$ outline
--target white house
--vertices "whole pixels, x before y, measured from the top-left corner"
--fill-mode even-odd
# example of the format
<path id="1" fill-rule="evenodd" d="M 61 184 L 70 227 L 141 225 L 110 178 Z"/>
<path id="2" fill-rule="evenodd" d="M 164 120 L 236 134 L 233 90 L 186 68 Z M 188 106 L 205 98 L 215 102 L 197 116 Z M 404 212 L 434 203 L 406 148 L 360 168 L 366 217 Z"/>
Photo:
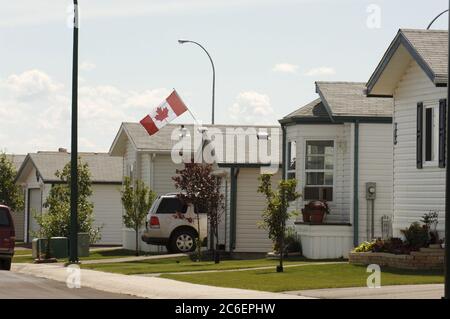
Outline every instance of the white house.
<path id="1" fill-rule="evenodd" d="M 384 98 L 367 98 L 365 94 L 365 83 L 341 82 L 316 82 L 316 88 L 319 98 L 281 119 L 285 147 L 284 152 L 285 174 L 287 178 L 297 178 L 299 191 L 304 195 L 293 205 L 299 212 L 311 200 L 325 200 L 329 203 L 330 211 L 323 224 L 304 223 L 300 214 L 296 222 L 297 231 L 301 238 L 304 256 L 315 259 L 345 257 L 352 248 L 365 240 L 388 235 L 388 221 L 392 214 L 392 99 Z M 368 186 L 376 186 L 375 199 L 368 199 L 366 190 Z M 382 223 L 383 216 L 386 222 Z"/>
<path id="2" fill-rule="evenodd" d="M 94 205 L 94 211 L 95 225 L 102 227 L 101 231 L 102 239 L 96 244 L 107 245 L 120 245 L 122 242 L 122 206 L 120 196 L 120 190 L 123 175 L 122 170 L 122 158 L 118 157 L 112 157 L 104 153 L 78 153 L 83 162 L 88 164 L 91 174 L 92 187 L 93 193 L 91 199 Z M 33 232 L 37 231 L 39 227 L 33 217 L 34 212 L 41 214 L 45 213 L 46 209 L 43 205 L 47 197 L 52 186 L 61 181 L 55 176 L 56 170 L 62 170 L 67 163 L 70 162 L 70 154 L 63 148 L 58 152 L 41 152 L 28 154 L 24 160 L 17 174 L 16 182 L 23 187 L 25 194 L 25 205 L 24 238 L 26 242 L 30 242 L 33 238 Z"/>
<path id="3" fill-rule="evenodd" d="M 394 136 L 393 156 L 394 186 L 393 190 L 394 214 L 394 235 L 399 236 L 400 230 L 409 226 L 412 222 L 419 221 L 422 215 L 432 210 L 439 211 L 439 219 L 438 230 L 444 231 L 445 187 L 445 158 L 446 146 L 445 135 L 447 84 L 448 31 L 430 30 L 418 30 L 400 29 L 367 83 L 367 92 L 369 96 L 393 98 L 394 104 L 393 121 L 394 125 L 393 132 Z"/>
<path id="4" fill-rule="evenodd" d="M 226 211 L 222 218 L 219 233 L 219 244 L 228 251 L 239 252 L 268 252 L 273 248 L 265 231 L 258 227 L 265 204 L 263 196 L 257 193 L 258 179 L 263 166 L 275 173 L 274 182 L 281 178 L 280 160 L 281 142 L 280 126 L 255 126 L 205 125 L 208 137 L 214 136 L 215 163 L 216 171 L 223 176 L 223 190 L 225 195 Z M 125 175 L 142 180 L 158 194 L 163 194 L 176 191 L 172 177 L 176 175 L 176 169 L 182 168 L 184 164 L 174 162 L 171 152 L 182 139 L 186 135 L 190 141 L 194 141 L 198 128 L 193 125 L 169 124 L 150 137 L 140 123 L 123 123 L 110 149 L 111 156 L 123 156 L 123 170 Z M 124 247 L 134 248 L 134 232 L 130 230 L 124 230 Z M 155 248 L 140 241 L 141 249 L 163 251 L 164 247 Z M 187 147 L 183 150 L 197 150 L 201 142 L 195 146 Z M 261 152 L 269 157 L 260 156 Z M 175 151 L 175 157 L 180 153 Z"/>
<path id="5" fill-rule="evenodd" d="M 25 240 L 24 239 L 24 212 L 23 210 L 21 211 L 14 211 L 12 217 L 13 215 L 13 219 L 15 228 L 16 240 L 21 241 Z M 25 158 L 25 155 L 10 154 L 6 154 L 6 158 L 13 164 L 16 171 L 16 173 L 19 169 Z"/>

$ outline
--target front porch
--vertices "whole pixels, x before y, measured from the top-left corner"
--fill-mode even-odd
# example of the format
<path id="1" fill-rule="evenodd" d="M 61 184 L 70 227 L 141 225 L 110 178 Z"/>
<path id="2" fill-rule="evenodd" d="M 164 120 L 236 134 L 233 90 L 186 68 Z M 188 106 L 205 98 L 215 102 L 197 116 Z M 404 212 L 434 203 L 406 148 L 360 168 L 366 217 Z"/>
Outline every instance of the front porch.
<path id="1" fill-rule="evenodd" d="M 306 223 L 302 221 L 295 221 L 295 226 L 296 230 L 299 235 L 301 240 L 303 256 L 309 259 L 325 259 L 348 258 L 350 252 L 353 248 L 353 228 L 351 223 L 343 223 L 327 222 L 319 224 L 311 223 Z"/>

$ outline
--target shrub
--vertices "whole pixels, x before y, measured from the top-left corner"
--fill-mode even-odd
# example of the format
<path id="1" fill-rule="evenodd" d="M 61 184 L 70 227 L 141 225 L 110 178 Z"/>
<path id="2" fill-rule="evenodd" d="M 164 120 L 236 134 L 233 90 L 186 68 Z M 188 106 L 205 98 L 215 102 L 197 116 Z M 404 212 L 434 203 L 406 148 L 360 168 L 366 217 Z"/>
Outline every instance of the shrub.
<path id="1" fill-rule="evenodd" d="M 417 250 L 423 247 L 429 246 L 428 245 L 429 237 L 428 232 L 428 228 L 426 225 L 422 225 L 421 226 L 419 222 L 413 222 L 407 229 L 401 230 L 402 233 L 405 237 L 407 243 L 412 250 Z"/>
<path id="2" fill-rule="evenodd" d="M 373 251 L 374 248 L 376 243 L 375 241 L 371 242 L 369 242 L 365 241 L 358 246 L 353 249 L 353 252 L 369 252 Z"/>
<path id="3" fill-rule="evenodd" d="M 290 253 L 295 253 L 300 252 L 301 254 L 302 249 L 301 242 L 300 238 L 296 231 L 294 227 L 287 227 L 284 241 L 285 247 L 285 252 Z"/>

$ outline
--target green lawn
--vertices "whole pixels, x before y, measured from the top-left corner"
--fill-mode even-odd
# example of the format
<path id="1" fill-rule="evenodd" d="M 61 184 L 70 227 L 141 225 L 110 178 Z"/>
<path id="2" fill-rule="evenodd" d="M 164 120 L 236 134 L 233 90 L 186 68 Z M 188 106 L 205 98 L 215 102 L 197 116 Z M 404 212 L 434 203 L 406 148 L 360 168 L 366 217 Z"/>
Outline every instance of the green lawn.
<path id="1" fill-rule="evenodd" d="M 108 263 L 100 264 L 82 265 L 82 268 L 115 273 L 125 274 L 129 275 L 136 274 L 159 273 L 178 272 L 200 271 L 211 270 L 225 270 L 262 267 L 267 266 L 274 266 L 279 262 L 276 260 L 263 259 L 245 260 L 224 260 L 217 264 L 211 261 L 199 262 L 192 261 L 187 257 L 176 258 L 149 260 L 134 262 Z M 301 257 L 296 258 L 290 258 L 286 260 L 286 264 L 301 264 L 311 262 Z"/>
<path id="2" fill-rule="evenodd" d="M 276 273 L 275 269 L 267 270 L 254 270 L 234 272 L 207 273 L 199 274 L 163 274 L 161 277 L 187 282 L 214 286 L 239 288 L 275 292 L 310 289 L 351 287 L 366 286 L 366 281 L 369 274 L 366 271 L 366 267 L 347 264 L 329 264 L 327 265 L 309 265 L 289 268 L 285 268 L 285 272 L 281 273 Z M 443 283 L 443 271 L 418 271 L 382 268 L 381 283 L 383 285 L 422 284 Z"/>
<path id="3" fill-rule="evenodd" d="M 119 249 L 107 250 L 101 250 L 91 251 L 90 256 L 88 257 L 81 257 L 80 259 L 81 261 L 85 260 L 95 260 L 108 259 L 126 257 L 135 256 L 135 251 L 118 248 Z M 13 263 L 30 263 L 35 260 L 30 256 L 23 256 L 25 253 L 19 250 L 15 251 L 15 255 L 13 259 Z M 59 259 L 58 262 L 66 262 L 68 259 Z M 31 249 L 27 254 L 31 254 Z M 144 253 L 140 254 L 144 256 Z"/>

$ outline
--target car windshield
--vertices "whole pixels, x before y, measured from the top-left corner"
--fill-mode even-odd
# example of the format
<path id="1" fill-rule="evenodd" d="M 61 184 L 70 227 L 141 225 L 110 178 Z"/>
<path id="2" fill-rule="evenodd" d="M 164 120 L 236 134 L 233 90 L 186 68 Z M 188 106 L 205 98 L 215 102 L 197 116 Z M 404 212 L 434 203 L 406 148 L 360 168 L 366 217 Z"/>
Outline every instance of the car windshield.
<path id="1" fill-rule="evenodd" d="M 9 213 L 6 209 L 2 208 L 0 208 L 0 227 L 10 226 Z"/>
<path id="2" fill-rule="evenodd" d="M 186 213 L 187 209 L 187 205 L 183 204 L 178 198 L 162 198 L 159 205 L 158 209 L 157 214 L 168 214 L 172 213 L 172 214 L 177 212 Z"/>

